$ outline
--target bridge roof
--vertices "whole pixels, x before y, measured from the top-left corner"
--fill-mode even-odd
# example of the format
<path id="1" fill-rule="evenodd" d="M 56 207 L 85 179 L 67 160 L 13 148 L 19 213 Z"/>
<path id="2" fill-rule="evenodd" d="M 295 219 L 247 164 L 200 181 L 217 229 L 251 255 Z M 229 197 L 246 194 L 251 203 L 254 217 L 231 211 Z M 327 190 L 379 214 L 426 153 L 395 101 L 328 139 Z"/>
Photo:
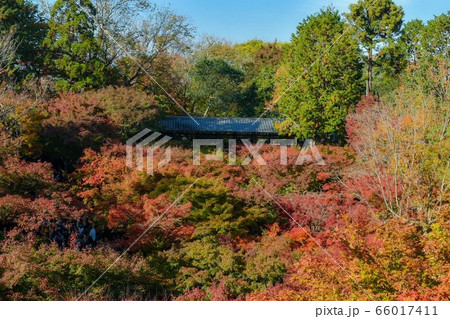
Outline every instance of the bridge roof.
<path id="1" fill-rule="evenodd" d="M 195 117 L 191 118 L 188 116 L 170 116 L 160 120 L 160 125 L 161 129 L 168 132 L 181 133 L 224 133 L 231 134 L 236 133 L 259 134 L 277 134 L 277 131 L 275 130 L 274 123 L 281 121 L 279 119 L 269 118 L 259 118 L 223 117 Z"/>

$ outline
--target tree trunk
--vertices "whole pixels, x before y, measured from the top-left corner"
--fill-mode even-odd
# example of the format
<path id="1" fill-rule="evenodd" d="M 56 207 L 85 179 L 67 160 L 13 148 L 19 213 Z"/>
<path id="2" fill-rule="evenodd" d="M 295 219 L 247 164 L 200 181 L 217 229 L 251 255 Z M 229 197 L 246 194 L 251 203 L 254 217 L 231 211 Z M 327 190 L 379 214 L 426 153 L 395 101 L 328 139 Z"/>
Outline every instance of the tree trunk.
<path id="1" fill-rule="evenodd" d="M 366 95 L 370 95 L 372 92 L 372 66 L 373 68 L 372 48 L 369 48 L 368 51 L 368 76 L 366 84 Z"/>

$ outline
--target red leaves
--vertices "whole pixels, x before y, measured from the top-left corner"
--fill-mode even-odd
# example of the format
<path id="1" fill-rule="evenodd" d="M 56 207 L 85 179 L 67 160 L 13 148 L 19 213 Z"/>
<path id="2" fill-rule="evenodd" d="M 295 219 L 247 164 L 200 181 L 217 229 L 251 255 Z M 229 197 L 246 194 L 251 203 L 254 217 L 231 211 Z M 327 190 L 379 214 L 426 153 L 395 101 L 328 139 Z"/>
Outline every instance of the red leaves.
<path id="1" fill-rule="evenodd" d="M 347 140 L 351 145 L 355 143 L 361 142 L 361 138 L 357 135 L 361 125 L 366 125 L 369 123 L 362 123 L 359 119 L 359 114 L 371 108 L 374 108 L 379 101 L 375 96 L 371 95 L 370 96 L 364 95 L 357 105 L 355 109 L 355 114 L 351 114 L 347 117 L 346 128 L 346 132 L 348 137 Z"/>
<path id="2" fill-rule="evenodd" d="M 27 196 L 33 196 L 43 193 L 52 187 L 53 181 L 53 174 L 51 165 L 48 163 L 43 163 L 39 162 L 35 163 L 28 163 L 19 159 L 16 157 L 11 157 L 2 165 L 0 165 L 0 196 L 3 194 L 21 194 Z"/>
<path id="3" fill-rule="evenodd" d="M 16 238 L 39 244 L 40 226 L 49 220 L 65 220 L 72 222 L 87 214 L 105 234 L 99 245 L 123 251 L 139 238 L 129 254 L 142 253 L 148 258 L 140 261 L 150 268 L 152 262 L 157 263 L 158 283 L 174 282 L 176 288 L 166 287 L 178 300 L 228 300 L 232 299 L 271 300 L 368 299 L 361 286 L 378 299 L 448 299 L 448 244 L 448 226 L 442 219 L 426 232 L 419 227 L 389 217 L 383 209 L 384 204 L 379 194 L 388 191 L 392 180 L 386 178 L 385 183 L 377 183 L 367 174 L 351 175 L 354 156 L 347 147 L 320 146 L 320 151 L 326 163 L 323 167 L 311 162 L 301 166 L 294 165 L 298 150 L 288 152 L 288 166 L 279 165 L 280 150 L 269 145 L 262 147 L 260 152 L 269 165 L 260 166 L 253 162 L 246 166 L 231 166 L 226 162 L 203 162 L 201 166 L 193 165 L 190 150 L 172 147 L 172 161 L 152 176 L 125 167 L 125 147 L 120 144 L 107 144 L 99 152 L 89 149 L 85 150 L 81 166 L 70 177 L 71 190 L 53 180 L 51 166 L 43 163 L 28 163 L 14 158 L 0 166 L 0 185 L 17 185 L 0 188 L 0 224 L 7 228 L 6 237 L 10 243 Z M 34 289 L 42 295 L 60 296 L 51 276 L 35 272 L 37 265 L 30 260 L 27 265 L 39 280 Z M 99 251 L 94 249 L 83 257 L 70 248 L 63 248 L 68 251 L 53 256 L 55 264 L 70 257 L 77 260 L 80 270 L 95 265 L 89 254 Z M 23 280 L 23 273 L 8 266 L 2 281 L 13 283 Z M 176 205 L 171 204 L 197 177 L 202 178 Z M 238 158 L 241 162 L 249 153 L 244 149 L 238 149 Z M 25 296 L 11 288 L 10 298 Z M 2 259 L 15 260 L 14 251 Z M 65 270 L 58 269 L 55 277 L 62 276 Z M 349 278 L 341 266 L 359 283 Z M 123 266 L 129 267 L 126 255 Z M 279 207 L 271 196 L 284 208 Z"/>
<path id="4" fill-rule="evenodd" d="M 289 238 L 290 238 L 295 242 L 302 244 L 309 238 L 305 230 L 299 227 L 295 227 L 291 229 L 288 234 Z"/>
<path id="5" fill-rule="evenodd" d="M 123 233 L 126 239 L 123 244 L 129 244 L 145 232 L 145 236 L 140 239 L 140 245 L 145 245 L 150 243 L 157 236 L 161 236 L 168 240 L 178 240 L 187 239 L 192 235 L 194 228 L 188 224 L 183 224 L 183 219 L 189 215 L 190 203 L 179 205 L 172 205 L 166 194 L 164 194 L 156 198 L 152 199 L 147 196 L 143 196 L 137 203 L 128 203 L 118 204 L 110 209 L 106 218 L 109 228 L 115 231 Z"/>

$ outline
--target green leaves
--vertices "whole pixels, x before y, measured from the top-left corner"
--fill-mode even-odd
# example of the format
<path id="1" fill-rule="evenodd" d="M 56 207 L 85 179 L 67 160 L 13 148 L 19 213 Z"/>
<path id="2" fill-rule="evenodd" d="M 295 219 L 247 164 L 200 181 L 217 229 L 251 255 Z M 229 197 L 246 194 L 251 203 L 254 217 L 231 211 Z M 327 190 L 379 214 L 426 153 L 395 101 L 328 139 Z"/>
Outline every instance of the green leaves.
<path id="1" fill-rule="evenodd" d="M 42 54 L 40 46 L 47 30 L 47 26 L 38 10 L 38 6 L 30 0 L 2 0 L 0 3 L 0 35 L 11 35 L 15 40 L 17 49 L 8 66 L 9 76 L 11 76 L 10 80 L 20 80 L 40 72 L 42 65 Z M 22 68 L 18 68 L 14 63 L 20 60 Z M 0 65 L 0 76 L 2 74 Z"/>
<path id="2" fill-rule="evenodd" d="M 297 28 L 297 32 L 292 36 L 292 45 L 290 54 L 286 54 L 284 63 L 278 74 L 278 82 L 275 93 L 276 97 L 283 95 L 278 102 L 279 112 L 289 118 L 280 125 L 281 132 L 302 139 L 313 138 L 319 140 L 342 141 L 344 136 L 344 121 L 349 109 L 357 102 L 361 93 L 361 65 L 358 58 L 359 51 L 356 41 L 348 35 L 341 36 L 347 26 L 342 20 L 338 12 L 329 8 L 315 15 L 307 17 Z"/>
<path id="3" fill-rule="evenodd" d="M 440 15 L 429 21 L 424 31 L 423 38 L 423 44 L 428 52 L 434 55 L 447 55 L 447 59 L 448 58 L 450 43 L 450 11 L 447 12 Z"/>
<path id="4" fill-rule="evenodd" d="M 372 89 L 373 69 L 374 63 L 377 59 L 380 51 L 387 45 L 389 41 L 397 38 L 400 34 L 404 14 L 401 6 L 397 6 L 392 0 L 359 0 L 358 3 L 350 5 L 350 13 L 346 14 L 347 18 L 352 24 L 356 26 L 356 35 L 359 40 L 361 45 L 367 50 L 367 74 L 366 95 L 372 94 Z M 384 44 L 381 46 L 378 44 Z"/>
<path id="5" fill-rule="evenodd" d="M 75 0 L 66 1 L 58 0 L 53 7 L 49 24 L 49 31 L 43 45 L 48 51 L 45 60 L 45 64 L 57 78 L 56 83 L 56 88 L 60 91 L 80 91 L 85 88 L 90 89 L 103 87 L 105 83 L 105 64 L 99 57 L 100 50 L 98 41 L 94 35 L 95 26 L 92 18 L 95 14 L 95 10 L 91 2 L 87 0 L 82 3 L 83 9 L 80 8 Z"/>
<path id="6" fill-rule="evenodd" d="M 402 7 L 397 5 L 391 0 L 360 0 L 355 4 L 350 4 L 350 13 L 346 15 L 348 19 L 357 26 L 357 35 L 364 47 L 374 49 L 377 43 L 386 39 L 391 38 L 399 34 L 402 25 L 403 11 Z"/>
<path id="7" fill-rule="evenodd" d="M 230 115 L 229 107 L 235 105 L 239 102 L 241 91 L 239 86 L 244 81 L 244 73 L 240 70 L 232 66 L 223 60 L 219 59 L 210 59 L 204 58 L 197 63 L 191 71 L 192 86 L 191 87 L 192 103 L 194 104 L 195 112 L 203 115 L 214 116 L 221 116 Z"/>

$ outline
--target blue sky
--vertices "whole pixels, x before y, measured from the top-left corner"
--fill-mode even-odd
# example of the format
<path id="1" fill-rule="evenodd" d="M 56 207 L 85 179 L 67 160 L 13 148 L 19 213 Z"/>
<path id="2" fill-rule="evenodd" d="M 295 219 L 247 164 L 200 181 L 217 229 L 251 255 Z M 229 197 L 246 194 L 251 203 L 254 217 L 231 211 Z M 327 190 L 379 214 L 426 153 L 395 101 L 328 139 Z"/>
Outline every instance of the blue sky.
<path id="1" fill-rule="evenodd" d="M 347 12 L 350 3 L 354 3 L 358 0 L 226 0 L 153 0 L 160 5 L 169 5 L 176 13 L 186 16 L 197 29 L 198 36 L 205 34 L 214 35 L 235 42 L 241 42 L 256 38 L 268 41 L 289 41 L 291 35 L 300 21 L 307 16 L 316 12 L 322 8 L 331 4 L 341 12 Z M 418 18 L 425 21 L 450 10 L 450 1 L 446 0 L 396 0 L 395 2 L 404 8 L 406 21 Z"/>

